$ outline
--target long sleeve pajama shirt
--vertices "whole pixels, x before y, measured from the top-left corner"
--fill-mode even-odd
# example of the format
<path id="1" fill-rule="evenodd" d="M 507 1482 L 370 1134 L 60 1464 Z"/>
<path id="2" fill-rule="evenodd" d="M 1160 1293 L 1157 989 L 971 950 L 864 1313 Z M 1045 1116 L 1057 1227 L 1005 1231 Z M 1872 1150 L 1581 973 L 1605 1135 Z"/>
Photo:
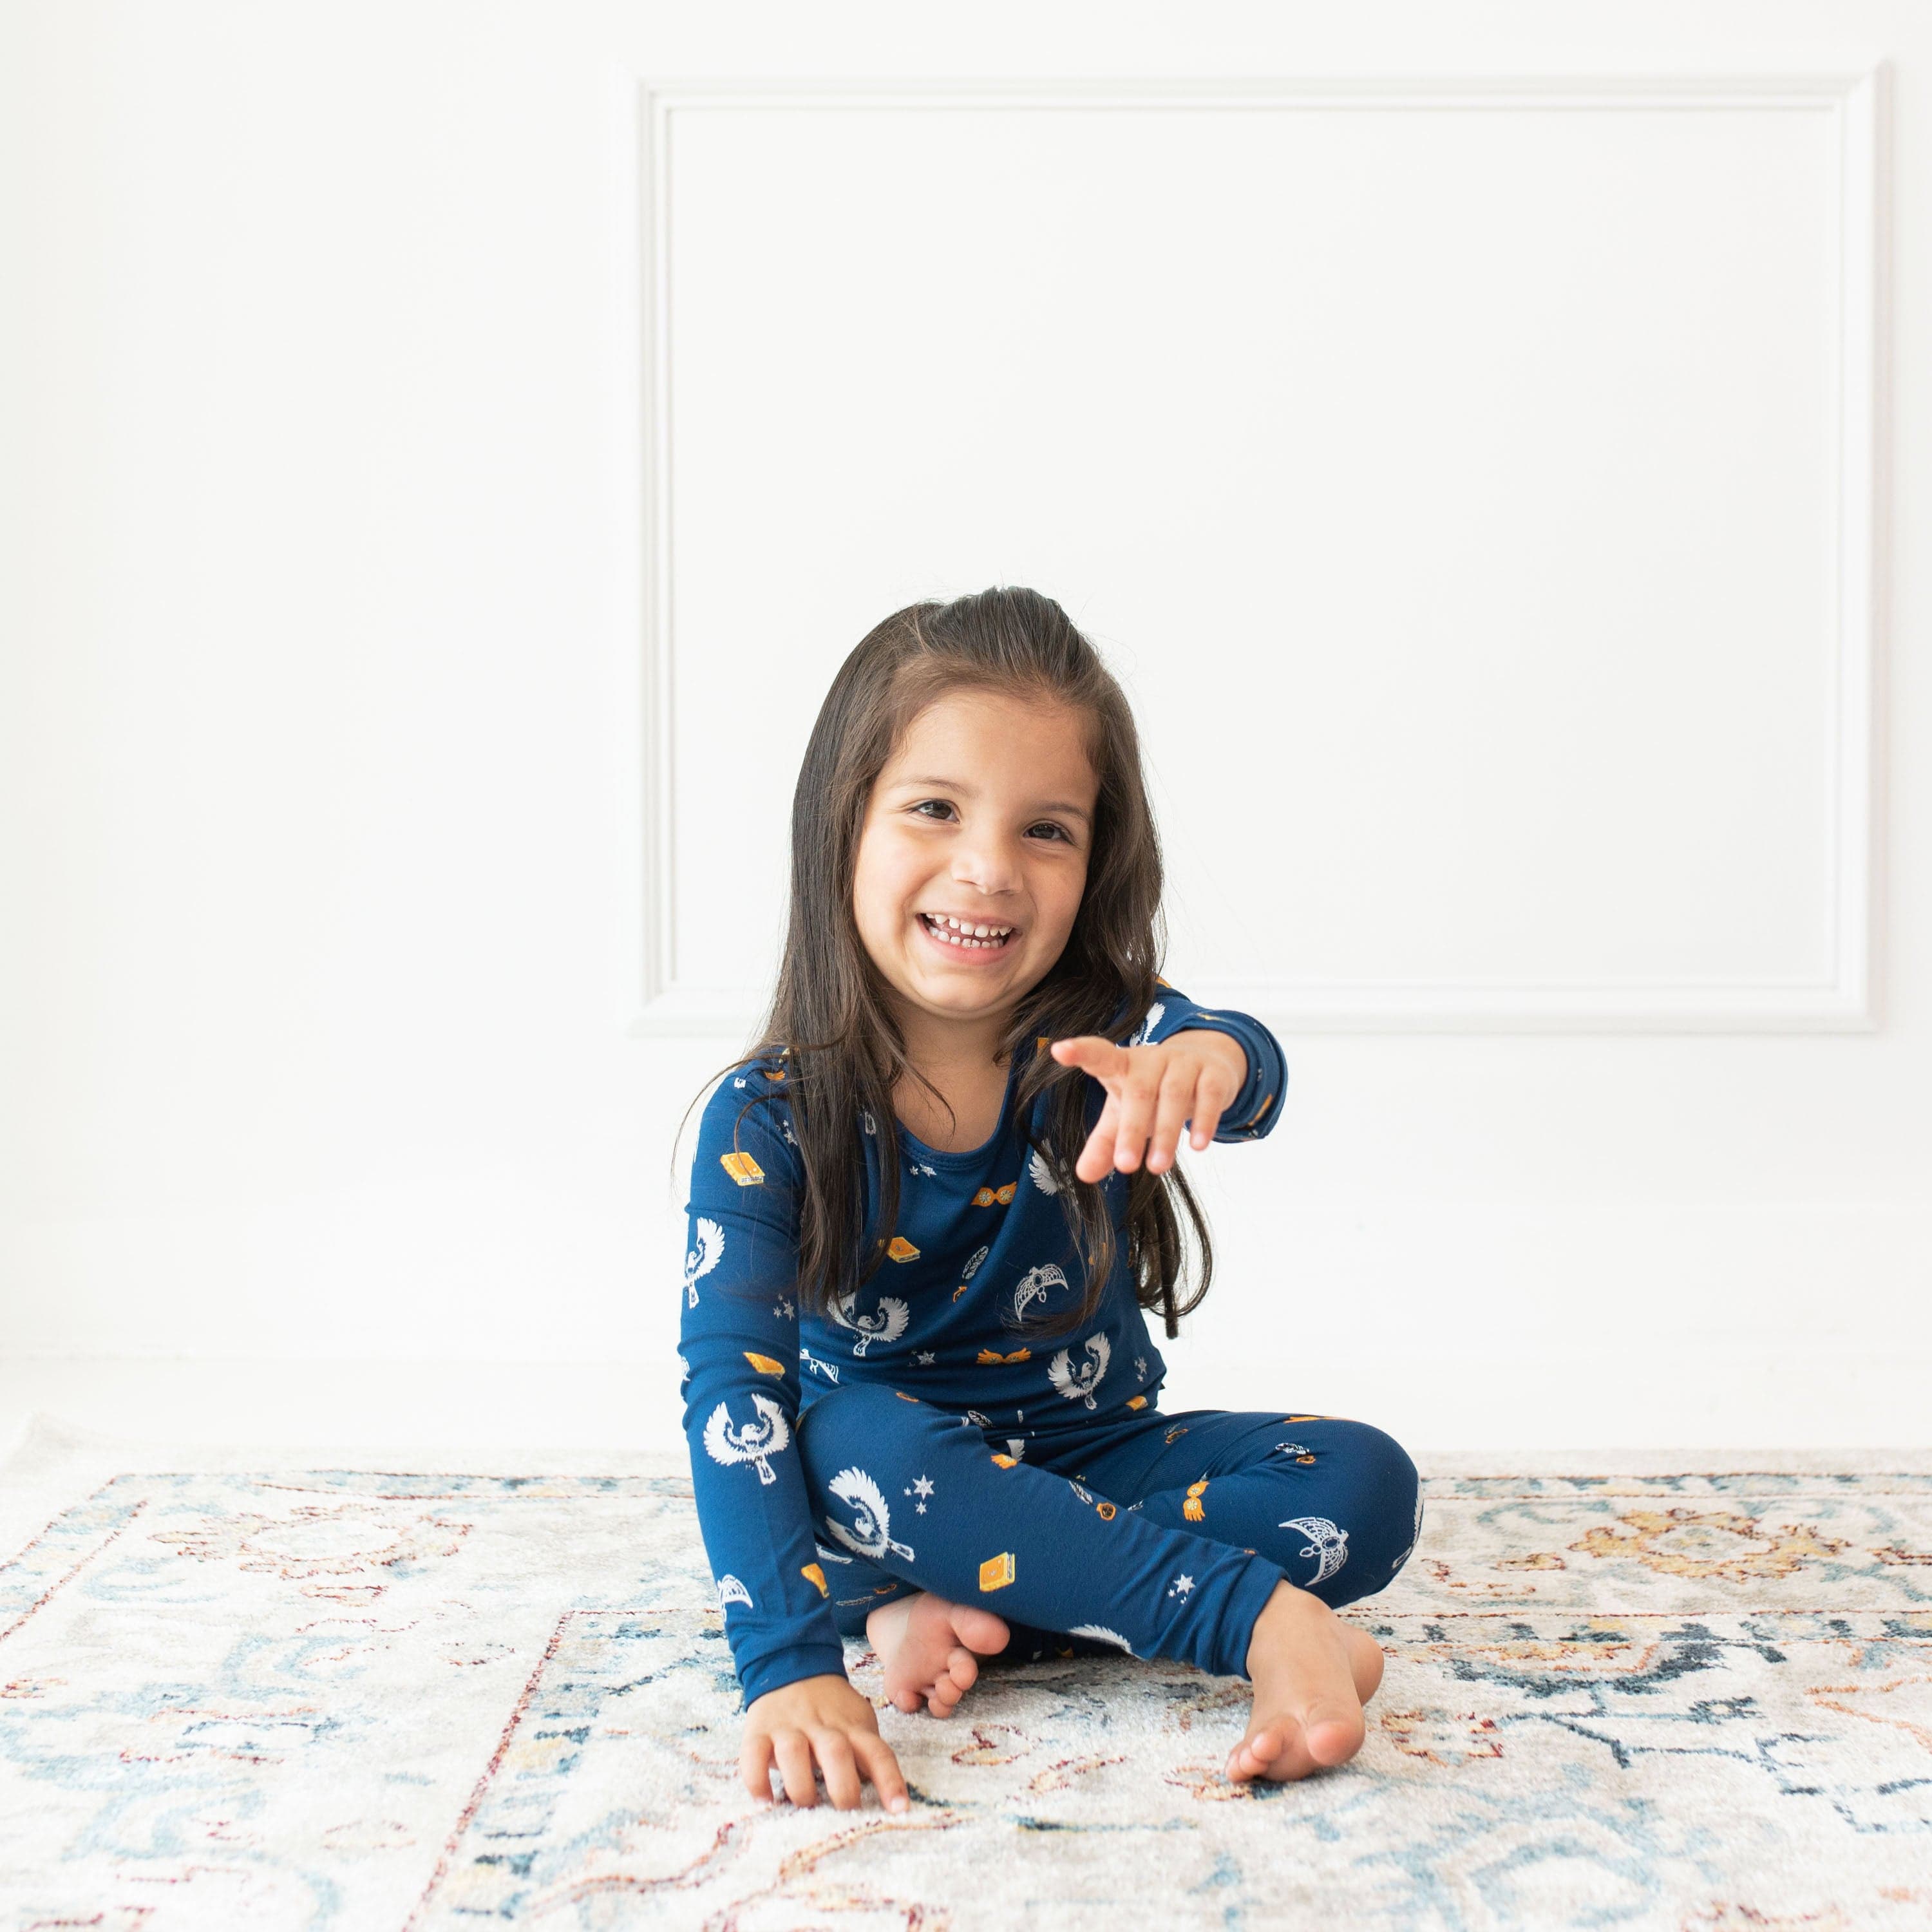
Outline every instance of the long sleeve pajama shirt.
<path id="1" fill-rule="evenodd" d="M 1116 1223 L 1116 1256 L 1100 1306 L 1078 1331 L 1038 1344 L 1021 1325 L 1078 1297 L 1082 1276 L 1053 1174 L 1028 1147 L 1013 1108 L 1016 1054 L 994 1133 L 971 1151 L 934 1150 L 896 1124 L 901 1204 L 884 1262 L 823 1318 L 800 1313 L 796 1294 L 801 1167 L 777 1055 L 756 1060 L 722 1083 L 705 1106 L 692 1174 L 679 1354 L 696 1504 L 746 1703 L 796 1678 L 844 1671 L 842 1638 L 861 1634 L 871 1607 L 922 1588 L 994 1610 L 1014 1628 L 1009 1655 L 1033 1654 L 1050 1633 L 1240 1674 L 1255 1615 L 1285 1576 L 1336 1603 L 1382 1586 L 1406 1557 L 1420 1524 L 1412 1466 L 1396 1444 L 1366 1426 L 1314 1416 L 1157 1409 L 1166 1366 L 1134 1294 L 1122 1220 L 1128 1176 L 1102 1182 Z M 1166 985 L 1123 1046 L 1156 1043 L 1194 1027 L 1231 1034 L 1247 1054 L 1247 1079 L 1221 1117 L 1217 1142 L 1258 1140 L 1273 1127 L 1287 1076 L 1279 1042 L 1250 1016 L 1203 1008 Z M 853 1124 L 864 1145 L 868 1236 L 891 1139 L 868 1113 Z M 1090 1132 L 1106 1096 L 1093 1081 L 1086 1121 Z"/>

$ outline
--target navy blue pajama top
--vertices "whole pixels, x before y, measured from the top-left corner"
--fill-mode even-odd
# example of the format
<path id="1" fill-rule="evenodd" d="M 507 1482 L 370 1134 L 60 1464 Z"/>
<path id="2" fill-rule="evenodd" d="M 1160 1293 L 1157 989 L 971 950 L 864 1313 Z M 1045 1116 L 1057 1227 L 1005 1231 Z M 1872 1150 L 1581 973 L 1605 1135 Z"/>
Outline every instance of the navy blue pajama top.
<path id="1" fill-rule="evenodd" d="M 1075 1242 L 1052 1174 L 1028 1147 L 1012 1109 L 1016 1054 L 995 1132 L 979 1148 L 958 1153 L 932 1149 L 896 1122 L 902 1175 L 898 1224 L 877 1272 L 822 1318 L 796 1310 L 798 1200 L 803 1175 L 776 1055 L 754 1061 L 722 1082 L 704 1108 L 692 1174 L 679 1354 L 696 1507 L 746 1703 L 788 1682 L 844 1669 L 795 1441 L 799 1414 L 832 1387 L 855 1380 L 884 1382 L 997 1433 L 1004 1427 L 1033 1436 L 1145 1408 L 1166 1372 L 1135 1296 L 1123 1220 L 1128 1176 L 1116 1172 L 1103 1183 L 1115 1225 L 1116 1254 L 1102 1301 L 1088 1328 L 1035 1348 L 1018 1329 L 1022 1318 L 1055 1312 L 1081 1289 Z M 1287 1076 L 1280 1044 L 1261 1022 L 1238 1012 L 1204 1010 L 1162 982 L 1158 998 L 1122 1046 L 1156 1043 L 1189 1028 L 1223 1031 L 1241 1042 L 1249 1059 L 1246 1082 L 1222 1115 L 1216 1142 L 1258 1140 L 1272 1128 Z M 868 1236 L 878 1202 L 882 1125 L 867 1113 L 854 1126 L 864 1138 Z M 1089 1079 L 1088 1132 L 1106 1101 L 1102 1083 Z M 1034 1110 L 1039 1138 L 1051 1096 L 1042 1094 Z M 745 1110 L 754 1090 L 778 1096 Z"/>

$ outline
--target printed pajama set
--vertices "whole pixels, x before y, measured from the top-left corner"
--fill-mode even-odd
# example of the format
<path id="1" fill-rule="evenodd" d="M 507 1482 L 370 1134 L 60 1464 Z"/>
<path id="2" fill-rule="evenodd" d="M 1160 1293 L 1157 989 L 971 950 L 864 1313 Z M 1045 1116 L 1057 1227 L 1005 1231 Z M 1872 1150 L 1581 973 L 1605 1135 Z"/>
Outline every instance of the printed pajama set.
<path id="1" fill-rule="evenodd" d="M 1116 1220 L 1116 1258 L 1100 1307 L 1082 1328 L 1036 1345 L 1021 1324 L 1078 1296 L 1072 1239 L 1048 1165 L 1030 1148 L 1012 1108 L 1017 1055 L 998 1128 L 980 1148 L 949 1154 L 897 1129 L 903 1177 L 898 1222 L 878 1271 L 819 1319 L 796 1309 L 797 1201 L 803 1177 L 783 1090 L 784 1059 L 769 1055 L 722 1083 L 706 1105 L 692 1172 L 680 1354 L 696 1504 L 745 1702 L 808 1675 L 844 1672 L 842 1637 L 862 1636 L 870 1609 L 921 1589 L 994 1610 L 1012 1628 L 1003 1660 L 1118 1649 L 1186 1660 L 1215 1674 L 1242 1676 L 1254 1618 L 1283 1577 L 1337 1606 L 1382 1588 L 1406 1562 L 1421 1527 L 1417 1472 L 1397 1443 L 1366 1424 L 1288 1412 L 1159 1411 L 1165 1364 L 1149 1336 L 1126 1260 L 1124 1174 L 1103 1182 Z M 1160 997 L 1123 1046 L 1154 1042 L 1192 1026 L 1230 1034 L 1248 1054 L 1248 1080 L 1223 1114 L 1216 1141 L 1258 1140 L 1272 1127 L 1286 1071 L 1275 1036 L 1247 1015 L 1202 1009 L 1162 982 Z M 885 1138 L 869 1113 L 854 1123 L 865 1143 L 868 1228 Z M 1094 1082 L 1087 1117 L 1090 1131 L 1106 1097 Z"/>

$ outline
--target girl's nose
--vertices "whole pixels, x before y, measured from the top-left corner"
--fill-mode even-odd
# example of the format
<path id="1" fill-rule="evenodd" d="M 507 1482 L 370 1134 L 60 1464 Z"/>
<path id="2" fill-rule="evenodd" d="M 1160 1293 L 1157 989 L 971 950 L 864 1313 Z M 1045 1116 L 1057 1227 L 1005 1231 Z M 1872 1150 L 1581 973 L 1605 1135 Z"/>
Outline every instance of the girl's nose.
<path id="1" fill-rule="evenodd" d="M 995 894 L 1010 890 L 1018 880 L 1018 866 L 1013 857 L 1000 843 L 991 842 L 963 846 L 955 854 L 952 874 L 956 881 L 972 885 L 984 893 Z"/>

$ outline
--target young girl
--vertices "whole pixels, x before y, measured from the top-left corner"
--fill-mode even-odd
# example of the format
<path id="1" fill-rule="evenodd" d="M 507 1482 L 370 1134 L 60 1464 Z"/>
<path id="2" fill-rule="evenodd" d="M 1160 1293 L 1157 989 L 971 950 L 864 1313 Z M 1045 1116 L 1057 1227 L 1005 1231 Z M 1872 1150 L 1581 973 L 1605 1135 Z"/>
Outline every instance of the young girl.
<path id="1" fill-rule="evenodd" d="M 680 1352 L 696 1503 L 746 1706 L 741 1775 L 766 1800 L 773 1759 L 794 1803 L 815 1803 L 814 1761 L 835 1805 L 856 1807 L 865 1779 L 892 1810 L 905 1808 L 905 1783 L 868 1702 L 844 1676 L 842 1637 L 868 1637 L 896 1707 L 948 1716 L 977 1676 L 976 1654 L 1166 1656 L 1253 1682 L 1252 1715 L 1227 1775 L 1292 1779 L 1353 1755 L 1382 1668 L 1378 1647 L 1332 1609 L 1383 1588 L 1408 1558 L 1421 1522 L 1415 1468 L 1394 1440 L 1365 1424 L 1302 1414 L 1159 1410 L 1165 1365 L 1142 1316 L 1156 1308 L 1170 1338 L 1208 1285 L 1212 1250 L 1176 1150 L 1261 1138 L 1274 1125 L 1286 1072 L 1273 1034 L 1246 1015 L 1204 1010 L 1157 976 L 1162 870 L 1130 711 L 1118 686 L 1056 602 L 1008 588 L 901 610 L 870 632 L 840 668 L 814 725 L 794 796 L 790 930 L 763 1037 L 706 1104 L 692 1170 Z M 1181 1303 L 1179 1204 L 1201 1247 L 1200 1288 Z"/>

